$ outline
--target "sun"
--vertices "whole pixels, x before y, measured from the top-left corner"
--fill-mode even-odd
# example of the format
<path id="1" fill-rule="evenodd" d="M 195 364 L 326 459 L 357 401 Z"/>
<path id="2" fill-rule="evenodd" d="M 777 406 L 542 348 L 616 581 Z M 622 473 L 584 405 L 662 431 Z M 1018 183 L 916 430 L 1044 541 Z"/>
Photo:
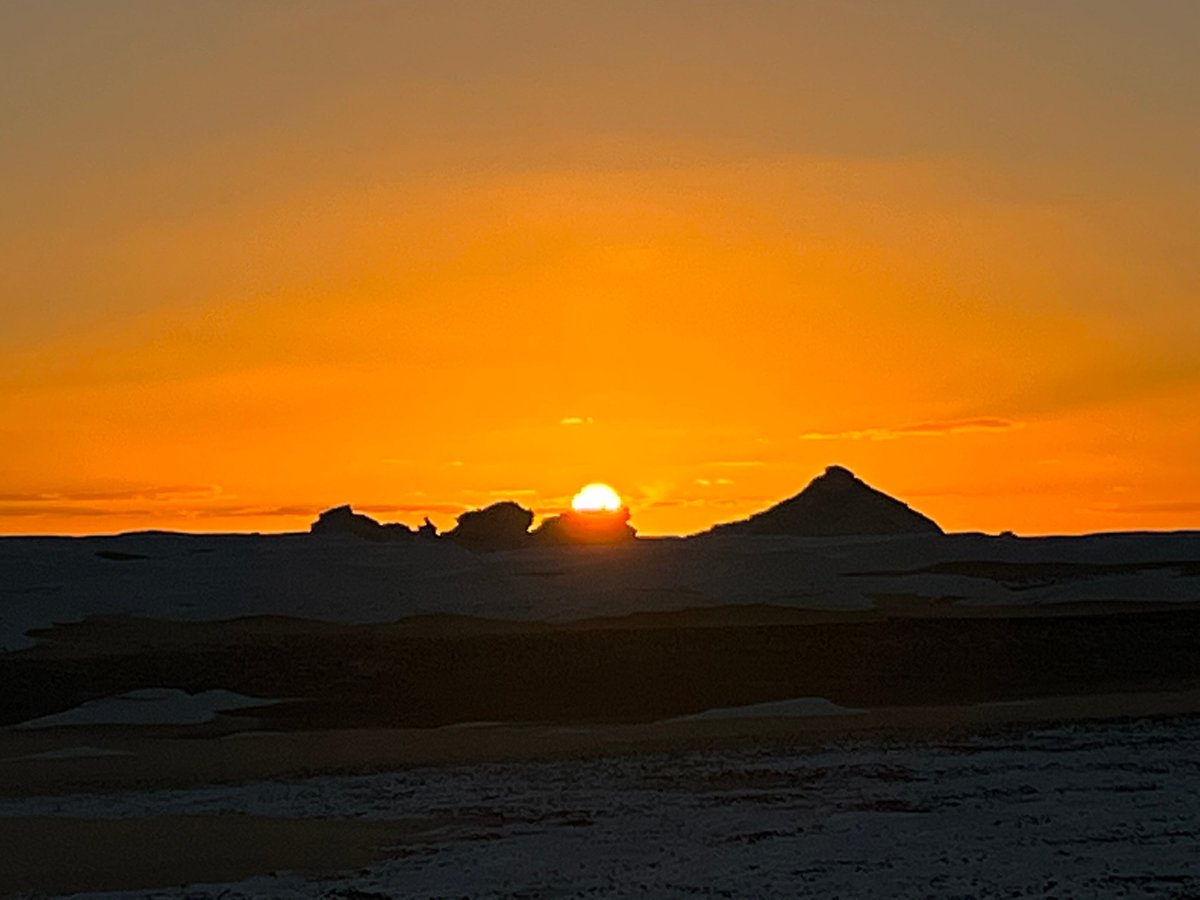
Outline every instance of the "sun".
<path id="1" fill-rule="evenodd" d="M 614 512 L 622 508 L 621 498 L 613 488 L 603 483 L 591 483 L 582 488 L 574 497 L 571 503 L 572 509 L 578 512 Z"/>

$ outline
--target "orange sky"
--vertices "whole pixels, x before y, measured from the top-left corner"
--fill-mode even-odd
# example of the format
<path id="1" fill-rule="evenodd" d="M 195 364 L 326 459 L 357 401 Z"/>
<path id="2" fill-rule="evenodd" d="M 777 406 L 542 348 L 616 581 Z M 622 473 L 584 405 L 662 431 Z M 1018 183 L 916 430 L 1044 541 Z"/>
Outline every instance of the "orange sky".
<path id="1" fill-rule="evenodd" d="M 1189 2 L 1028 4 L 664 3 L 12 4 L 0 9 L 0 120 L 22 126 L 0 144 L 0 533 L 88 533 L 143 528 L 270 531 L 304 528 L 321 508 L 347 501 L 383 520 L 452 522 L 457 511 L 506 498 L 551 513 L 589 480 L 614 484 L 643 533 L 684 533 L 747 514 L 795 492 L 829 463 L 840 463 L 952 529 L 1044 532 L 1200 527 L 1200 242 L 1200 75 L 1190 53 L 1200 9 Z"/>

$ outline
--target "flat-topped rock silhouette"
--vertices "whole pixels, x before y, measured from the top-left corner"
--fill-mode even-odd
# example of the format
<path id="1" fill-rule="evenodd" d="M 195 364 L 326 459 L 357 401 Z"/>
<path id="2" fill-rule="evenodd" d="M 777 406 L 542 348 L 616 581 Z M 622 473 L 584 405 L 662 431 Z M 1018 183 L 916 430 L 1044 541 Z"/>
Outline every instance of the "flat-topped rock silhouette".
<path id="1" fill-rule="evenodd" d="M 476 551 L 489 551 L 515 549 L 528 543 L 531 537 L 529 530 L 534 518 L 533 512 L 512 501 L 502 501 L 484 508 L 468 511 L 458 516 L 456 527 L 441 537 Z"/>
<path id="2" fill-rule="evenodd" d="M 347 504 L 320 512 L 317 520 L 310 527 L 310 533 L 316 535 L 349 534 L 373 541 L 407 540 L 417 535 L 405 525 L 398 523 L 383 524 L 364 514 L 353 512 L 351 505 Z"/>
<path id="3" fill-rule="evenodd" d="M 798 494 L 744 520 L 716 526 L 713 533 L 730 534 L 820 536 L 887 535 L 898 534 L 940 534 L 944 532 L 936 522 L 912 509 L 904 503 L 868 485 L 843 466 L 832 465 Z"/>

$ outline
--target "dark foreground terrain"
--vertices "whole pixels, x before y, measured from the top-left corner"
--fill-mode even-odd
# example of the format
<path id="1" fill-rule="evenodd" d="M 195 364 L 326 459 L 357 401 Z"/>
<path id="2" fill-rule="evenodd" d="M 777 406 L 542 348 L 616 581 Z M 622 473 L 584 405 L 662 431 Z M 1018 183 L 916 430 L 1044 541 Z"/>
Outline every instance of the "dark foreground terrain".
<path id="1" fill-rule="evenodd" d="M 620 895 L 667 896 L 1197 896 L 1200 716 L 1200 537 L 1188 533 L 1029 540 L 973 535 L 827 541 L 753 536 L 480 554 L 437 542 L 379 544 L 348 538 L 138 535 L 96 539 L 0 541 L 0 840 L 0 893 L 93 891 L 126 897 Z"/>
<path id="2" fill-rule="evenodd" d="M 122 793 L 79 792 L 0 799 L 0 844 L 13 852 L 0 871 L 0 892 L 137 891 L 121 897 L 329 898 L 554 896 L 981 897 L 1195 897 L 1200 891 L 1200 717 L 1173 717 L 1033 725 L 917 741 L 880 735 L 832 736 L 802 745 L 765 739 L 738 748 L 648 751 L 642 748 L 604 756 L 386 768 L 359 773 L 194 783 L 163 791 L 132 784 Z M 209 743 L 253 744 L 263 738 L 239 737 Z M 473 741 L 491 729 L 474 728 L 462 736 Z"/>
<path id="3" fill-rule="evenodd" d="M 172 687 L 194 693 L 218 688 L 283 702 L 246 712 L 273 730 L 361 727 L 430 727 L 462 722 L 645 722 L 713 709 L 816 696 L 850 707 L 971 704 L 1065 695 L 1189 690 L 1200 686 L 1200 608 L 1190 605 L 1156 609 L 1106 610 L 1092 603 L 1085 612 L 1060 607 L 1051 616 L 1025 609 L 969 614 L 931 607 L 920 615 L 821 613 L 763 607 L 694 611 L 556 625 L 428 616 L 385 626 L 349 626 L 264 618 L 221 623 L 189 623 L 102 619 L 52 629 L 38 648 L 0 656 L 0 724 L 14 724 L 79 705 L 85 701 L 148 687 Z"/>

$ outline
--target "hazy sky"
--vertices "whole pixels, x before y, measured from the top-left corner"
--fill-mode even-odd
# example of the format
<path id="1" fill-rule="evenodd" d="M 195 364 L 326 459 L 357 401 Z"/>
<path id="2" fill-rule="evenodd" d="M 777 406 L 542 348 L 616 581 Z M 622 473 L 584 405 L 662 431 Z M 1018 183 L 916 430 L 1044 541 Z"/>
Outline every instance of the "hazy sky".
<path id="1" fill-rule="evenodd" d="M 319 508 L 348 501 L 384 520 L 451 522 L 458 511 L 506 497 L 549 513 L 589 480 L 613 483 L 644 533 L 691 531 L 745 514 L 791 494 L 835 461 L 952 528 L 1032 532 L 1200 526 L 1200 2 L 1174 2 L 562 2 L 57 2 L 0 2 L 0 532 L 92 532 L 144 527 L 277 530 L 304 527 Z"/>

